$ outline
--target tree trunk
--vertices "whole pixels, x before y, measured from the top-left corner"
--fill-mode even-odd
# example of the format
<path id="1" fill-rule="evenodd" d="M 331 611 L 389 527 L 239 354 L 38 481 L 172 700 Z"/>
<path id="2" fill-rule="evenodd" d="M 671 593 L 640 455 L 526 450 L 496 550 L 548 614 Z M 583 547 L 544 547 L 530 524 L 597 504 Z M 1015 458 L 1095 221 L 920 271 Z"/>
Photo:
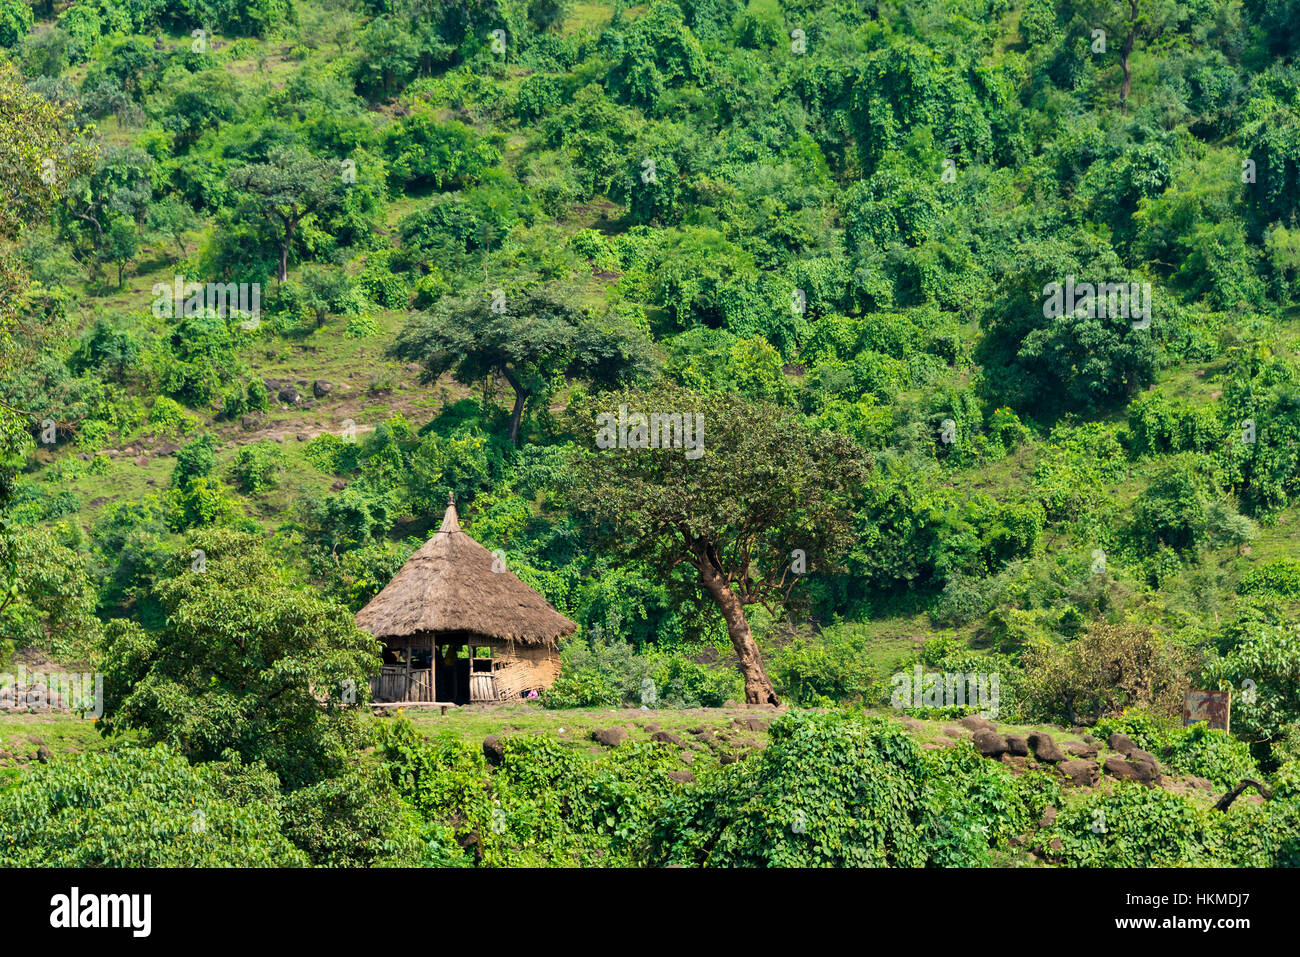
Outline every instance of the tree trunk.
<path id="1" fill-rule="evenodd" d="M 742 603 L 721 573 L 709 563 L 698 565 L 703 585 L 723 615 L 731 641 L 739 659 L 739 667 L 744 679 L 746 702 L 750 704 L 765 704 L 780 705 L 779 700 L 764 667 L 760 652 L 750 630 Z"/>
<path id="2" fill-rule="evenodd" d="M 1138 29 L 1134 23 L 1138 16 L 1138 0 L 1129 0 L 1130 10 L 1130 30 L 1122 45 L 1120 55 L 1120 63 L 1123 74 L 1123 81 L 1121 91 L 1121 102 L 1122 114 L 1127 114 L 1127 101 L 1131 87 L 1131 74 L 1130 57 L 1134 48 Z"/>
<path id="3" fill-rule="evenodd" d="M 287 265 L 289 253 L 289 242 L 287 238 L 281 247 L 281 254 L 277 277 L 279 282 L 282 283 L 287 279 Z"/>
<path id="4" fill-rule="evenodd" d="M 518 444 L 518 436 L 527 395 L 526 391 L 521 384 L 510 371 L 506 370 L 502 374 L 514 391 L 515 399 L 510 418 L 510 440 L 514 446 Z"/>
<path id="5" fill-rule="evenodd" d="M 1123 74 L 1123 80 L 1121 90 L 1121 106 L 1123 114 L 1127 115 L 1127 101 L 1131 87 L 1131 75 L 1130 56 L 1133 46 L 1133 38 L 1131 34 L 1122 48 L 1120 56 L 1120 63 Z"/>

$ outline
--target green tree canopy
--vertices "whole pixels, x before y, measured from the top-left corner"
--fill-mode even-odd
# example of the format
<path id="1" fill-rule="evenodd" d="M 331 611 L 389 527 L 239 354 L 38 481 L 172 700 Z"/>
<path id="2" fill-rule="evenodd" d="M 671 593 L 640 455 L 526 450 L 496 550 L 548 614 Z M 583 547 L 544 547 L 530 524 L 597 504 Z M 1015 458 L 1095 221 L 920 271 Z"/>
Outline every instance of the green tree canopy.
<path id="1" fill-rule="evenodd" d="M 104 733 L 133 727 L 197 760 L 214 760 L 230 749 L 249 761 L 263 761 L 290 786 L 309 783 L 339 768 L 345 756 L 359 744 L 360 706 L 368 697 L 368 678 L 378 670 L 379 643 L 354 627 L 351 613 L 297 585 L 256 536 L 223 528 L 193 534 L 184 550 L 171 557 L 154 589 L 166 613 L 166 627 L 154 634 L 133 626 L 116 628 L 106 652 Z"/>
<path id="2" fill-rule="evenodd" d="M 433 381 L 450 369 L 457 381 L 473 385 L 498 375 L 506 380 L 516 395 L 508 427 L 511 441 L 516 443 L 526 402 L 545 393 L 558 376 L 582 377 L 600 385 L 613 385 L 650 370 L 653 350 L 646 330 L 613 316 L 595 317 L 578 305 L 576 291 L 558 282 L 530 285 L 519 291 L 493 290 L 440 300 L 432 310 L 409 321 L 390 350 L 391 355 L 422 363 L 424 381 Z"/>
<path id="3" fill-rule="evenodd" d="M 700 394 L 665 385 L 649 391 L 621 391 L 602 395 L 572 410 L 573 428 L 586 452 L 573 460 L 570 503 L 605 544 L 644 559 L 665 574 L 683 562 L 698 572 L 698 584 L 722 612 L 745 679 L 748 702 L 777 702 L 745 614 L 745 606 L 787 599 L 804 573 L 827 570 L 851 541 L 852 502 L 867 469 L 861 453 L 843 435 L 809 430 L 791 411 L 729 395 Z M 686 430 L 674 448 L 666 431 L 654 435 L 654 423 L 641 420 L 642 433 L 657 445 L 636 447 L 634 415 L 681 416 L 684 424 L 695 424 L 697 449 L 688 448 Z M 611 448 L 609 427 L 624 433 Z"/>

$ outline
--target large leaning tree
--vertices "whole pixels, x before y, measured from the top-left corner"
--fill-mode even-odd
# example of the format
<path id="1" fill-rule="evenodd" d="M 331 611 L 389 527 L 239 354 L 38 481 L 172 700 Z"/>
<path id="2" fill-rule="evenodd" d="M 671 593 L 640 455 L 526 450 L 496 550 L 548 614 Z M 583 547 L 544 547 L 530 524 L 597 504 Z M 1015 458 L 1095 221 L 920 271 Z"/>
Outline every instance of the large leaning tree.
<path id="1" fill-rule="evenodd" d="M 579 304 L 577 291 L 560 283 L 538 283 L 518 291 L 482 290 L 462 297 L 444 296 L 431 310 L 408 321 L 389 351 L 393 356 L 421 363 L 423 381 L 432 382 L 449 369 L 457 381 L 470 386 L 500 376 L 515 392 L 509 427 L 511 443 L 516 443 L 526 403 L 545 394 L 559 376 L 579 377 L 599 386 L 620 386 L 653 368 L 653 345 L 646 330 L 614 315 L 594 316 Z"/>
<path id="2" fill-rule="evenodd" d="M 583 447 L 569 464 L 571 508 L 586 520 L 599 544 L 628 552 L 667 573 L 684 562 L 698 572 L 698 585 L 720 610 L 738 658 L 748 703 L 779 703 L 748 622 L 745 608 L 759 603 L 770 610 L 786 600 L 806 573 L 832 570 L 835 558 L 851 544 L 853 503 L 869 466 L 861 450 L 841 434 L 808 429 L 792 411 L 726 394 L 704 394 L 662 384 L 649 391 L 621 391 L 599 395 L 570 407 L 571 422 Z M 678 414 L 698 426 L 675 448 L 671 431 Z"/>

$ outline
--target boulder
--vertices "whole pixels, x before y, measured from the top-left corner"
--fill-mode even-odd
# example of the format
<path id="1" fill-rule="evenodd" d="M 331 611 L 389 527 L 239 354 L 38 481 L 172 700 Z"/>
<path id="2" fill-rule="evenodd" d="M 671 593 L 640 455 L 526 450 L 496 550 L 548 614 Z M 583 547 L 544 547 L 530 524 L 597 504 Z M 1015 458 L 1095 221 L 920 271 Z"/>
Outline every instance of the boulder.
<path id="1" fill-rule="evenodd" d="M 1103 766 L 1106 772 L 1117 779 L 1133 781 L 1144 784 L 1150 787 L 1159 782 L 1160 778 L 1158 770 L 1147 762 L 1133 761 L 1117 755 L 1113 755 L 1106 758 Z"/>
<path id="2" fill-rule="evenodd" d="M 676 735 L 667 731 L 660 730 L 654 732 L 651 736 L 651 740 L 655 742 L 673 745 L 680 748 L 686 746 L 684 741 Z"/>
<path id="3" fill-rule="evenodd" d="M 1051 735 L 1044 732 L 1034 732 L 1029 735 L 1028 742 L 1030 748 L 1038 761 L 1053 764 L 1058 764 L 1067 760 L 1067 756 L 1059 749 Z"/>
<path id="4" fill-rule="evenodd" d="M 696 777 L 688 770 L 677 771 L 669 772 L 668 776 L 670 780 L 680 784 L 696 783 Z"/>
<path id="5" fill-rule="evenodd" d="M 1028 756 L 1029 750 L 1027 741 L 1023 736 L 1016 734 L 1008 734 L 1004 736 L 1007 744 L 1008 753 L 1014 756 Z"/>
<path id="6" fill-rule="evenodd" d="M 1160 764 L 1157 758 L 1151 753 L 1139 748 L 1134 748 L 1125 754 L 1129 760 L 1152 765 L 1158 770 L 1160 769 Z"/>
<path id="7" fill-rule="evenodd" d="M 1054 822 L 1058 813 L 1055 807 L 1050 805 L 1045 808 L 1039 823 L 1039 827 L 1046 827 L 1051 826 Z"/>
<path id="8" fill-rule="evenodd" d="M 943 734 L 948 737 L 953 739 L 962 738 L 968 736 L 970 732 L 966 729 L 955 726 L 948 726 L 943 729 Z"/>
<path id="9" fill-rule="evenodd" d="M 1004 737 L 991 730 L 977 730 L 972 739 L 975 746 L 982 756 L 996 759 L 1008 751 L 1008 746 Z"/>
<path id="10" fill-rule="evenodd" d="M 954 741 L 950 738 L 942 736 L 937 736 L 932 743 L 941 748 L 948 748 L 954 746 Z"/>
<path id="11" fill-rule="evenodd" d="M 279 390 L 277 394 L 279 401 L 289 405 L 296 405 L 300 403 L 302 398 L 297 388 L 292 386 L 288 386 Z"/>
<path id="12" fill-rule="evenodd" d="M 329 395 L 334 389 L 334 385 L 326 380 L 316 380 L 311 387 L 315 398 L 320 399 Z"/>
<path id="13" fill-rule="evenodd" d="M 1107 744 L 1110 749 L 1121 754 L 1126 754 L 1136 748 L 1136 745 L 1128 735 L 1116 731 L 1109 736 Z"/>
<path id="14" fill-rule="evenodd" d="M 750 731 L 760 732 L 768 729 L 770 721 L 755 717 L 746 717 L 740 725 Z"/>
<path id="15" fill-rule="evenodd" d="M 1160 784 L 1162 779 L 1162 769 L 1159 761 L 1150 753 L 1135 747 L 1124 756 L 1130 763 L 1142 766 L 1148 770 L 1144 773 L 1143 778 L 1149 777 L 1151 783 Z"/>
<path id="16" fill-rule="evenodd" d="M 50 760 L 52 755 L 50 749 L 46 746 L 43 745 L 38 748 L 36 755 L 38 761 L 42 764 L 47 764 Z"/>
<path id="17" fill-rule="evenodd" d="M 504 751 L 499 739 L 495 736 L 487 736 L 482 743 L 482 748 L 485 758 L 489 764 L 494 766 L 499 765 L 504 756 Z"/>
<path id="18" fill-rule="evenodd" d="M 592 738 L 601 744 L 610 747 L 615 747 L 622 743 L 625 739 L 627 734 L 626 729 L 620 726 L 617 726 L 606 729 L 599 729 L 592 732 Z"/>
<path id="19" fill-rule="evenodd" d="M 982 730 L 991 731 L 996 731 L 995 725 L 989 720 L 978 715 L 970 715 L 961 719 L 958 723 L 962 726 L 973 732 Z"/>
<path id="20" fill-rule="evenodd" d="M 1077 759 L 1064 762 L 1058 765 L 1058 769 L 1065 775 L 1074 786 L 1083 787 L 1092 787 L 1099 781 L 1099 769 L 1095 760 Z"/>
<path id="21" fill-rule="evenodd" d="M 1086 744 L 1082 742 L 1066 742 L 1063 747 L 1066 752 L 1079 758 L 1095 759 L 1097 755 L 1097 748 L 1092 745 Z"/>

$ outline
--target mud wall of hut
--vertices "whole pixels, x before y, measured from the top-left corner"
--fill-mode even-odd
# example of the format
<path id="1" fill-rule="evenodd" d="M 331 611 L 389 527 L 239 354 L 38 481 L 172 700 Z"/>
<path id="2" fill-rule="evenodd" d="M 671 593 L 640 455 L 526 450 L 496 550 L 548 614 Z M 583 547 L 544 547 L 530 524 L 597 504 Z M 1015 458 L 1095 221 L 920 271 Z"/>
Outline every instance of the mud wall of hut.
<path id="1" fill-rule="evenodd" d="M 498 666 L 495 670 L 495 681 L 498 697 L 503 700 L 517 700 L 523 692 L 531 689 L 541 690 L 549 687 L 557 677 L 560 669 L 560 660 L 557 650 L 543 646 L 530 647 L 515 643 L 512 647 L 497 646 L 495 650 Z"/>

